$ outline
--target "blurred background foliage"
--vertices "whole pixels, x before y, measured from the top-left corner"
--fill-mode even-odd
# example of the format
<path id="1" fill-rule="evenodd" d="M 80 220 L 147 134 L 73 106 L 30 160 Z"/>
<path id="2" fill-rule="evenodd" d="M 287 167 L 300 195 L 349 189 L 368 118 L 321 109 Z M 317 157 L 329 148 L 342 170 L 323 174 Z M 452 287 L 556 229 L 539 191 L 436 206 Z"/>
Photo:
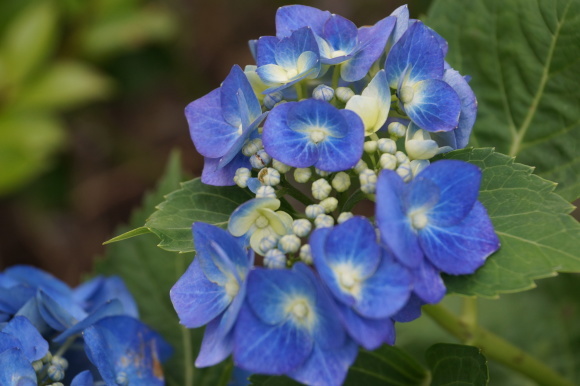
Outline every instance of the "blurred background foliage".
<path id="1" fill-rule="evenodd" d="M 115 226 L 126 221 L 132 208 L 138 205 L 144 193 L 161 175 L 169 151 L 174 147 L 181 148 L 186 168 L 193 175 L 200 175 L 202 160 L 191 143 L 183 113 L 184 107 L 220 84 L 234 63 L 245 65 L 254 62 L 246 45 L 248 40 L 275 33 L 274 16 L 277 8 L 286 4 L 300 3 L 326 9 L 349 18 L 359 25 L 372 24 L 406 2 L 401 0 L 325 0 L 298 2 L 275 0 L 57 0 L 1 0 L 0 5 L 0 269 L 16 263 L 34 264 L 73 284 L 78 283 L 82 274 L 90 271 L 93 257 L 103 251 L 101 243 L 111 237 Z M 411 13 L 416 17 L 426 12 L 431 0 L 410 0 Z"/>

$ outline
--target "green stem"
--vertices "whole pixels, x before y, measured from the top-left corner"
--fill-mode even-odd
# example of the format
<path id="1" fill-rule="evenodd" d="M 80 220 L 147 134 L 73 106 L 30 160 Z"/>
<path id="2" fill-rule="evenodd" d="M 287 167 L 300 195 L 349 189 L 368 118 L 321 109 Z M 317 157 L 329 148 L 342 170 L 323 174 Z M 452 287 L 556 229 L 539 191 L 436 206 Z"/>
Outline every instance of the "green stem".
<path id="1" fill-rule="evenodd" d="M 282 178 L 279 185 L 283 187 L 285 192 L 300 202 L 305 205 L 310 205 L 314 203 L 315 202 L 306 195 L 295 187 L 288 181 L 284 178 Z"/>
<path id="2" fill-rule="evenodd" d="M 64 354 L 68 349 L 74 342 L 78 336 L 79 335 L 76 335 L 69 337 L 57 351 L 54 355 L 53 353 L 53 357 L 62 357 Z"/>
<path id="3" fill-rule="evenodd" d="M 299 101 L 304 98 L 304 92 L 301 83 L 303 82 L 299 82 L 295 84 L 295 87 L 297 95 L 297 100 Z"/>
<path id="4" fill-rule="evenodd" d="M 460 320 L 468 326 L 468 328 L 472 329 L 477 327 L 478 310 L 477 297 L 464 297 L 463 300 L 461 315 Z M 472 345 L 472 341 L 465 341 L 466 344 Z"/>
<path id="5" fill-rule="evenodd" d="M 471 345 L 478 347 L 483 351 L 487 358 L 494 360 L 528 377 L 541 385 L 550 386 L 574 386 L 571 382 L 567 380 L 540 361 L 502 338 L 477 325 L 469 325 L 441 305 L 425 305 L 422 310 L 444 329 L 453 335 L 463 343 L 470 342 Z"/>
<path id="6" fill-rule="evenodd" d="M 363 192 L 359 189 L 357 189 L 346 201 L 343 205 L 341 211 L 342 212 L 350 212 L 354 207 L 357 203 L 364 199 L 368 198 L 368 195 Z"/>
<path id="7" fill-rule="evenodd" d="M 339 64 L 334 66 L 332 80 L 331 86 L 335 91 L 337 87 L 338 87 L 340 79 L 340 69 L 341 65 Z"/>

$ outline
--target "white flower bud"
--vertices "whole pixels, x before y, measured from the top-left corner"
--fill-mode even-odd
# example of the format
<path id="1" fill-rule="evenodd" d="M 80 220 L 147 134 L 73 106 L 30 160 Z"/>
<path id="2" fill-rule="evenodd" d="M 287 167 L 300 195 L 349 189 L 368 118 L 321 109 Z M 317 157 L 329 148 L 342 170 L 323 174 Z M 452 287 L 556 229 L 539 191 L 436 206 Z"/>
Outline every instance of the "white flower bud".
<path id="1" fill-rule="evenodd" d="M 364 144 L 364 151 L 368 153 L 372 153 L 376 152 L 378 146 L 377 141 L 376 141 L 370 140 L 372 141 L 366 141 Z"/>
<path id="2" fill-rule="evenodd" d="M 277 160 L 273 159 L 272 162 L 272 167 L 279 171 L 282 175 L 283 174 L 287 172 L 291 169 L 291 166 L 289 166 Z"/>
<path id="3" fill-rule="evenodd" d="M 121 371 L 117 373 L 115 382 L 116 382 L 117 385 L 122 386 L 127 386 L 129 383 L 129 379 L 127 373 L 123 371 Z"/>
<path id="4" fill-rule="evenodd" d="M 255 154 L 260 150 L 263 148 L 262 142 L 261 139 L 257 138 L 247 142 L 243 147 L 242 149 L 242 153 L 246 156 L 250 157 Z"/>
<path id="5" fill-rule="evenodd" d="M 410 162 L 408 156 L 404 153 L 400 151 L 395 152 L 395 156 L 399 165 Z"/>
<path id="6" fill-rule="evenodd" d="M 313 99 L 329 102 L 331 101 L 334 96 L 334 89 L 326 85 L 322 84 L 321 84 L 314 89 L 312 95 Z"/>
<path id="7" fill-rule="evenodd" d="M 361 187 L 361 191 L 367 194 L 371 194 L 375 193 L 377 178 L 376 174 L 373 170 L 367 169 L 359 174 L 359 178 Z"/>
<path id="8" fill-rule="evenodd" d="M 337 220 L 338 223 L 340 224 L 346 221 L 354 216 L 352 212 L 344 212 L 340 214 Z"/>
<path id="9" fill-rule="evenodd" d="M 332 187 L 338 192 L 343 192 L 349 189 L 351 183 L 350 178 L 348 174 L 344 172 L 338 172 L 334 177 L 332 181 Z"/>
<path id="10" fill-rule="evenodd" d="M 270 186 L 261 186 L 257 189 L 256 194 L 256 198 L 276 198 L 276 194 L 274 188 Z"/>
<path id="11" fill-rule="evenodd" d="M 276 247 L 278 243 L 278 239 L 274 236 L 273 235 L 269 235 L 265 237 L 260 241 L 259 246 L 260 250 L 265 253 L 266 252 Z"/>
<path id="12" fill-rule="evenodd" d="M 360 159 L 356 165 L 355 164 L 354 171 L 358 174 L 359 174 L 363 171 L 368 169 L 368 164 L 367 166 L 366 162 L 361 159 L 361 161 Z"/>
<path id="13" fill-rule="evenodd" d="M 397 159 L 393 154 L 385 153 L 386 154 L 382 154 L 379 160 L 382 169 L 384 169 L 395 170 L 397 166 Z"/>
<path id="14" fill-rule="evenodd" d="M 324 207 L 326 213 L 329 213 L 333 211 L 337 208 L 338 204 L 338 200 L 334 197 L 328 197 L 320 202 L 320 205 Z"/>
<path id="15" fill-rule="evenodd" d="M 272 168 L 264 168 L 258 173 L 258 178 L 261 183 L 265 185 L 271 186 L 275 186 L 279 184 L 280 182 L 280 174 L 276 169 Z"/>
<path id="16" fill-rule="evenodd" d="M 331 185 L 330 185 L 326 179 L 322 178 L 319 179 L 315 181 L 314 181 L 311 188 L 313 197 L 318 200 L 323 200 L 328 197 L 332 189 Z"/>
<path id="17" fill-rule="evenodd" d="M 325 177 L 329 175 L 331 173 L 326 171 L 325 171 L 315 168 L 315 173 L 322 177 Z"/>
<path id="18" fill-rule="evenodd" d="M 311 231 L 312 225 L 310 221 L 306 219 L 298 219 L 293 221 L 292 228 L 293 233 L 300 237 L 304 237 L 308 235 Z"/>
<path id="19" fill-rule="evenodd" d="M 64 370 L 66 370 L 67 369 L 69 365 L 68 360 L 60 356 L 53 356 L 51 363 L 54 365 L 59 366 Z"/>
<path id="20" fill-rule="evenodd" d="M 55 365 L 50 365 L 47 370 L 47 374 L 51 380 L 58 381 L 62 380 L 63 379 L 65 374 L 64 370 L 61 366 Z"/>
<path id="21" fill-rule="evenodd" d="M 413 175 L 411 170 L 411 166 L 410 162 L 406 162 L 397 167 L 396 172 L 404 181 L 404 182 L 408 182 L 412 179 Z"/>
<path id="22" fill-rule="evenodd" d="M 401 138 L 405 136 L 406 130 L 407 128 L 402 123 L 398 122 L 391 122 L 388 126 L 388 131 L 391 136 L 397 138 Z"/>
<path id="23" fill-rule="evenodd" d="M 311 204 L 313 205 L 308 205 L 305 209 L 305 213 L 308 218 L 315 218 L 319 215 L 324 213 L 324 207 L 318 204 Z"/>
<path id="24" fill-rule="evenodd" d="M 300 247 L 301 243 L 301 241 L 299 237 L 293 234 L 283 235 L 282 237 L 279 241 L 278 246 L 280 250 L 286 253 L 294 253 L 298 251 Z"/>
<path id="25" fill-rule="evenodd" d="M 266 108 L 270 110 L 271 109 L 278 103 L 283 100 L 283 93 L 280 91 L 278 91 L 273 93 L 267 94 L 264 96 L 263 103 Z"/>
<path id="26" fill-rule="evenodd" d="M 286 267 L 286 258 L 285 254 L 281 251 L 277 249 L 268 250 L 264 256 L 264 264 L 267 268 L 276 269 L 281 269 Z"/>
<path id="27" fill-rule="evenodd" d="M 300 251 L 299 256 L 302 261 L 307 264 L 312 264 L 313 260 L 312 261 L 311 248 L 309 244 L 305 244 L 300 247 Z"/>
<path id="28" fill-rule="evenodd" d="M 308 168 L 296 168 L 294 172 L 294 177 L 297 183 L 306 183 L 310 178 L 312 174 L 312 171 Z"/>
<path id="29" fill-rule="evenodd" d="M 37 372 L 41 371 L 44 366 L 42 360 L 36 360 L 38 361 L 33 361 L 32 364 L 34 371 Z"/>
<path id="30" fill-rule="evenodd" d="M 377 141 L 378 146 L 378 149 L 383 153 L 395 154 L 397 150 L 396 142 L 393 140 L 389 138 L 382 138 Z"/>
<path id="31" fill-rule="evenodd" d="M 240 188 L 246 188 L 248 179 L 251 177 L 251 173 L 249 169 L 245 168 L 240 168 L 238 169 L 237 169 L 234 177 L 233 180 Z"/>
<path id="32" fill-rule="evenodd" d="M 336 98 L 342 102 L 347 103 L 355 94 L 353 90 L 348 87 L 338 87 L 335 92 L 335 94 Z"/>
<path id="33" fill-rule="evenodd" d="M 334 218 L 328 215 L 324 214 L 320 214 L 315 218 L 314 223 L 316 228 L 328 228 L 333 226 L 334 224 Z"/>

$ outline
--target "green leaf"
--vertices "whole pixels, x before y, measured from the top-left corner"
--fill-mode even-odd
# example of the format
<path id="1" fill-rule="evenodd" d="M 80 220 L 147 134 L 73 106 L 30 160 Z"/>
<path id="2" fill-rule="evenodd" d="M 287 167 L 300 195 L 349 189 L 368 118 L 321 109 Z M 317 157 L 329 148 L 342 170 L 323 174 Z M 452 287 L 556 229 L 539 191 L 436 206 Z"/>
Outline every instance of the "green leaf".
<path id="1" fill-rule="evenodd" d="M 26 109 L 67 109 L 81 105 L 91 101 L 106 98 L 112 91 L 112 81 L 91 67 L 79 62 L 69 61 L 61 61 L 55 63 L 40 76 L 23 88 L 13 103 L 13 108 Z"/>
<path id="2" fill-rule="evenodd" d="M 163 366 L 167 385 L 180 386 L 204 385 L 211 386 L 218 384 L 224 364 L 206 369 L 194 369 L 193 362 L 201 343 L 202 329 L 189 330 L 180 325 L 169 298 L 169 290 L 185 270 L 192 259 L 192 254 L 179 255 L 154 247 L 157 240 L 154 235 L 146 235 L 108 246 L 104 259 L 96 261 L 95 272 L 102 274 L 121 276 L 137 302 L 142 320 L 161 334 L 174 347 L 174 356 Z M 155 205 L 162 201 L 163 195 L 179 187 L 182 176 L 178 155 L 174 154 L 169 163 L 165 175 L 154 192 L 145 197 L 142 208 L 132 214 L 129 226 L 120 227 L 120 231 L 142 224 Z"/>
<path id="3" fill-rule="evenodd" d="M 489 377 L 486 359 L 480 349 L 470 346 L 451 344 L 444 344 L 436 344 L 429 348 L 426 353 L 426 359 L 432 373 L 432 386 L 484 386 L 488 384 Z"/>
<path id="4" fill-rule="evenodd" d="M 357 386 L 361 385 L 370 386 L 414 386 L 429 385 L 430 374 L 414 359 L 399 348 L 385 345 L 374 351 L 360 350 L 358 357 L 350 369 L 342 386 Z M 302 384 L 287 377 L 258 375 L 253 375 L 249 378 L 252 386 L 293 386 Z"/>
<path id="5" fill-rule="evenodd" d="M 8 193 L 18 188 L 38 175 L 50 166 L 50 158 L 63 143 L 65 139 L 64 130 L 60 121 L 49 115 L 29 114 L 20 115 L 14 114 L 5 114 L 0 116 L 0 194 Z"/>
<path id="6" fill-rule="evenodd" d="M 479 166 L 483 171 L 479 199 L 486 208 L 501 242 L 501 249 L 488 258 L 485 265 L 472 275 L 454 276 L 445 276 L 445 282 L 449 292 L 488 297 L 492 297 L 504 292 L 515 292 L 533 288 L 535 279 L 553 276 L 558 272 L 580 272 L 580 224 L 569 214 L 574 207 L 554 192 L 555 184 L 532 174 L 533 168 L 512 162 L 514 158 L 495 152 L 491 149 L 465 149 L 448 153 L 444 158 L 463 160 Z"/>
<path id="7" fill-rule="evenodd" d="M 39 0 L 32 3 L 19 13 L 11 22 L 3 34 L 3 38 L 0 43 L 0 66 L 4 74 L 0 73 L 0 77 L 13 84 L 17 84 L 31 75 L 43 62 L 53 50 L 56 36 L 57 20 L 57 9 L 51 0 Z"/>
<path id="8" fill-rule="evenodd" d="M 580 95 L 580 68 L 578 31 L 580 27 L 580 0 L 436 0 L 432 6 L 427 23 L 449 41 L 448 62 L 461 72 L 472 76 L 471 84 L 479 102 L 479 112 L 471 144 L 480 147 L 497 147 L 498 151 L 518 157 L 518 162 L 536 166 L 538 175 L 559 183 L 557 192 L 570 201 L 580 197 Z"/>
<path id="9" fill-rule="evenodd" d="M 159 247 L 169 251 L 188 252 L 194 251 L 193 244 L 193 238 L 191 229 L 192 223 L 198 221 L 212 224 L 226 228 L 230 214 L 240 205 L 253 197 L 248 190 L 243 190 L 237 187 L 219 187 L 203 184 L 200 179 L 196 179 L 183 183 L 181 189 L 173 192 L 167 196 L 165 201 L 158 206 L 156 212 L 145 222 L 145 227 L 158 236 L 161 240 Z"/>
<path id="10" fill-rule="evenodd" d="M 140 227 L 135 229 L 134 229 L 124 233 L 109 240 L 103 243 L 103 245 L 105 245 L 120 241 L 129 239 L 138 236 L 150 233 L 152 232 L 147 228 L 145 227 Z"/>

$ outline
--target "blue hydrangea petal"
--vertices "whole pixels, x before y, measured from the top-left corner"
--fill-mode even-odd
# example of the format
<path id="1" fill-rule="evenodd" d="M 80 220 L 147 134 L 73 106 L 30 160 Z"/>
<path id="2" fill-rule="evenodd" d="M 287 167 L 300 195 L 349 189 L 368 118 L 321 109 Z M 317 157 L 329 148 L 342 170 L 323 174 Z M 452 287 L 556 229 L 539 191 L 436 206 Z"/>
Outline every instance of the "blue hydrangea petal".
<path id="1" fill-rule="evenodd" d="M 393 321 L 389 318 L 377 319 L 364 318 L 350 307 L 337 303 L 344 325 L 349 335 L 359 344 L 368 350 L 374 350 L 384 344 L 394 345 L 395 340 L 395 330 Z"/>
<path id="2" fill-rule="evenodd" d="M 83 332 L 86 353 L 89 359 L 97 368 L 104 381 L 108 384 L 116 384 L 117 375 L 121 372 L 125 373 L 130 384 L 164 385 L 164 380 L 161 362 L 167 359 L 172 351 L 171 347 L 165 342 L 161 336 L 136 319 L 128 316 L 112 316 L 100 320 Z"/>
<path id="3" fill-rule="evenodd" d="M 7 277 L 20 283 L 26 284 L 34 289 L 41 288 L 46 292 L 52 294 L 59 293 L 66 297 L 72 297 L 72 291 L 68 285 L 50 274 L 35 267 L 23 265 L 16 265 L 6 269 L 4 273 Z"/>
<path id="4" fill-rule="evenodd" d="M 90 371 L 91 370 L 85 370 L 76 375 L 73 379 L 70 385 L 71 386 L 93 386 L 94 384 L 94 380 L 93 376 Z"/>
<path id="5" fill-rule="evenodd" d="M 36 374 L 31 364 L 21 351 L 17 348 L 12 348 L 0 353 L 0 384 L 8 386 L 37 386 L 37 379 Z"/>
<path id="6" fill-rule="evenodd" d="M 381 258 L 381 252 L 380 248 L 376 242 L 376 235 L 375 230 L 370 221 L 363 217 L 355 216 L 332 229 L 325 242 L 325 259 L 328 265 L 338 265 L 343 264 L 356 267 L 361 279 L 366 279 L 377 271 Z"/>
<path id="7" fill-rule="evenodd" d="M 264 125 L 263 136 L 263 142 L 266 152 L 274 158 L 288 165 L 295 167 L 308 167 L 313 165 L 319 157 L 319 152 L 317 147 L 309 138 L 309 134 L 305 132 L 297 132 L 291 129 L 287 123 L 287 116 L 288 112 L 296 102 L 290 102 L 275 107 L 270 113 Z"/>
<path id="8" fill-rule="evenodd" d="M 402 78 L 406 77 L 405 81 L 411 84 L 428 79 L 441 79 L 444 71 L 444 57 L 443 52 L 437 42 L 430 29 L 421 22 L 416 22 L 407 29 L 407 30 L 389 52 L 385 65 L 388 80 L 390 88 L 397 88 Z"/>
<path id="9" fill-rule="evenodd" d="M 408 28 L 409 26 L 409 15 L 408 6 L 405 4 L 394 10 L 390 15 L 396 17 L 396 23 L 392 34 L 390 38 L 391 44 L 393 44 L 397 42 Z"/>
<path id="10" fill-rule="evenodd" d="M 258 67 L 260 67 L 271 64 L 276 64 L 275 54 L 276 50 L 276 46 L 280 40 L 278 38 L 271 36 L 263 36 L 258 39 L 256 47 L 257 51 L 257 55 L 256 62 Z"/>
<path id="11" fill-rule="evenodd" d="M 71 327 L 75 324 L 84 319 L 87 315 L 82 308 L 75 303 L 72 298 L 69 298 L 58 293 L 48 293 L 41 289 L 39 289 L 36 296 L 39 311 L 43 319 L 49 326 L 58 331 L 63 331 Z"/>
<path id="12" fill-rule="evenodd" d="M 222 168 L 229 164 L 237 156 L 241 156 L 241 150 L 243 146 L 255 133 L 258 127 L 267 116 L 269 112 L 265 112 L 257 117 L 254 121 L 243 129 L 242 133 L 226 153 L 219 161 L 218 168 Z"/>
<path id="13" fill-rule="evenodd" d="M 0 288 L 0 311 L 8 314 L 13 315 L 17 313 L 24 305 L 30 298 L 34 297 L 36 293 L 35 289 L 25 284 L 19 284 L 6 288 Z"/>
<path id="14" fill-rule="evenodd" d="M 277 36 L 280 38 L 286 37 L 291 35 L 293 31 L 297 30 L 304 27 L 310 27 L 315 34 L 322 36 L 324 27 L 326 20 L 331 17 L 331 13 L 327 11 L 323 11 L 309 6 L 299 5 L 288 5 L 279 8 L 276 14 L 276 26 Z"/>
<path id="15" fill-rule="evenodd" d="M 473 91 L 467 82 L 465 78 L 456 71 L 452 69 L 445 70 L 445 72 L 442 80 L 446 82 L 455 90 L 459 97 L 461 102 L 461 112 L 459 118 L 459 123 L 458 127 L 454 132 L 456 139 L 456 145 L 455 149 L 460 149 L 466 147 L 476 118 L 478 106 L 477 105 L 477 100 Z"/>
<path id="16" fill-rule="evenodd" d="M 54 342 L 59 343 L 63 343 L 68 338 L 81 332 L 85 329 L 97 322 L 97 321 L 109 316 L 125 315 L 123 305 L 119 299 L 113 299 L 104 303 L 93 312 L 85 318 L 72 326 L 53 339 Z"/>
<path id="17" fill-rule="evenodd" d="M 418 174 L 413 180 L 408 187 L 407 194 L 404 207 L 405 206 L 408 216 L 412 216 L 414 211 L 420 211 L 426 214 L 434 208 L 441 200 L 441 191 L 439 185 L 430 179 Z"/>
<path id="18" fill-rule="evenodd" d="M 16 316 L 9 321 L 7 325 L 2 328 L 2 333 L 9 334 L 16 338 L 19 344 L 17 347 L 22 350 L 22 352 L 27 359 L 31 362 L 37 360 L 42 359 L 49 349 L 48 343 L 42 336 L 35 327 L 26 317 L 20 316 Z"/>
<path id="19" fill-rule="evenodd" d="M 346 377 L 349 368 L 356 358 L 358 351 L 358 347 L 353 341 L 349 340 L 341 349 L 325 350 L 315 344 L 310 356 L 299 368 L 289 374 L 289 376 L 305 384 L 314 386 L 337 385 L 341 385 Z"/>
<path id="20" fill-rule="evenodd" d="M 289 317 L 289 312 L 286 308 L 289 302 L 298 298 L 304 299 L 311 308 L 316 304 L 316 294 L 315 289 L 310 281 L 302 275 L 286 269 L 274 270 L 270 269 L 256 268 L 248 275 L 247 290 L 247 301 L 254 313 L 266 324 L 275 325 L 281 323 Z"/>
<path id="21" fill-rule="evenodd" d="M 234 334 L 234 364 L 243 369 L 257 373 L 279 375 L 286 374 L 304 362 L 311 353 L 314 343 L 312 338 L 305 329 L 299 328 L 289 320 L 275 325 L 264 323 L 261 318 L 254 314 L 250 306 L 246 305 L 240 311 Z M 250 288 L 248 294 L 253 293 Z"/>
<path id="22" fill-rule="evenodd" d="M 369 71 L 372 66 L 381 56 L 385 49 L 386 44 L 396 21 L 394 17 L 387 17 L 377 22 L 373 27 L 363 27 L 359 29 L 359 44 L 353 57 L 345 63 L 341 65 L 341 75 L 342 79 L 348 82 L 353 82 L 362 79 Z"/>
<path id="23" fill-rule="evenodd" d="M 404 182 L 395 172 L 388 170 L 384 170 L 379 174 L 376 189 L 376 219 L 380 233 L 382 243 L 390 249 L 401 263 L 410 268 L 417 267 L 423 259 L 423 253 L 419 245 L 417 236 L 412 229 L 408 218 L 404 210 L 402 200 L 406 188 Z"/>
<path id="24" fill-rule="evenodd" d="M 461 104 L 459 97 L 452 87 L 443 81 L 434 79 L 428 79 L 416 83 L 412 86 L 414 90 L 414 97 L 412 101 L 403 105 L 406 113 L 413 122 L 424 130 L 432 132 L 453 130 L 458 126 Z"/>
<path id="25" fill-rule="evenodd" d="M 308 51 L 318 53 L 318 45 L 311 29 L 307 27 L 304 27 L 295 31 L 288 37 L 284 38 L 277 44 L 275 53 L 276 63 L 286 69 L 296 68 L 298 60 L 301 54 Z"/>
<path id="26" fill-rule="evenodd" d="M 117 299 L 123 304 L 124 314 L 139 318 L 137 306 L 133 297 L 120 277 L 116 276 L 107 277 L 101 276 L 97 276 L 74 289 L 74 298 L 78 303 L 83 305 L 83 309 L 89 314 L 105 303 L 110 300 Z"/>
<path id="27" fill-rule="evenodd" d="M 287 110 L 286 117 L 288 127 L 297 132 L 308 132 L 314 128 L 322 128 L 327 132 L 329 136 L 341 138 L 346 136 L 351 131 L 345 121 L 345 117 L 341 116 L 340 111 L 327 102 L 312 99 L 308 99 L 299 103 L 284 104 L 284 106 L 290 105 Z"/>
<path id="28" fill-rule="evenodd" d="M 200 351 L 195 361 L 195 366 L 199 368 L 207 367 L 215 365 L 227 358 L 233 352 L 233 331 L 229 331 L 224 334 L 220 327 L 223 314 L 210 322 L 205 328 Z"/>
<path id="29" fill-rule="evenodd" d="M 231 298 L 226 294 L 225 288 L 208 280 L 203 271 L 197 258 L 190 265 L 187 270 L 176 283 L 172 288 L 170 292 L 170 297 L 174 307 L 180 319 L 180 323 L 189 328 L 196 328 L 205 325 L 216 317 L 231 303 Z"/>
<path id="30" fill-rule="evenodd" d="M 48 325 L 42 316 L 39 309 L 37 297 L 35 292 L 35 296 L 29 299 L 18 311 L 14 316 L 23 316 L 27 318 L 36 328 L 41 334 L 52 332 L 52 328 Z"/>
<path id="31" fill-rule="evenodd" d="M 399 312 L 392 316 L 393 320 L 401 323 L 413 321 L 421 316 L 421 308 L 425 303 L 413 292 L 411 296 L 406 304 Z"/>
<path id="32" fill-rule="evenodd" d="M 435 304 L 442 300 L 446 292 L 446 288 L 439 272 L 435 267 L 426 260 L 425 259 L 414 273 L 415 276 L 414 293 L 425 302 L 431 304 Z"/>
<path id="33" fill-rule="evenodd" d="M 375 274 L 362 283 L 361 295 L 353 308 L 364 316 L 372 318 L 383 318 L 390 317 L 401 309 L 407 301 L 411 292 L 413 279 L 409 270 L 395 260 L 392 255 L 383 249 L 381 262 Z"/>
<path id="34" fill-rule="evenodd" d="M 341 51 L 345 54 L 349 54 L 357 46 L 358 40 L 358 30 L 355 24 L 351 21 L 341 16 L 333 14 L 325 23 L 322 35 L 331 46 L 334 51 Z"/>
<path id="35" fill-rule="evenodd" d="M 275 64 L 267 64 L 262 66 L 258 67 L 256 71 L 260 78 L 267 84 L 275 84 L 284 83 L 284 88 L 286 83 L 289 81 L 286 69 L 279 65 Z M 268 89 L 263 93 L 271 93 L 274 92 Z"/>
<path id="36" fill-rule="evenodd" d="M 499 248 L 499 241 L 485 208 L 478 200 L 472 210 L 463 221 L 453 226 L 445 227 L 428 226 L 419 232 L 419 239 L 426 256 L 433 265 L 445 273 L 457 275 L 472 273 L 484 263 L 488 256 Z"/>
<path id="37" fill-rule="evenodd" d="M 223 156 L 231 147 L 236 141 L 240 134 L 238 132 L 241 121 L 234 127 L 224 119 L 221 104 L 221 89 L 219 88 L 212 91 L 206 95 L 192 102 L 186 107 L 185 112 L 189 127 L 191 137 L 198 152 L 205 157 L 212 158 L 218 158 Z"/>
<path id="38" fill-rule="evenodd" d="M 228 186 L 235 185 L 233 180 L 236 170 L 243 167 L 251 169 L 252 167 L 249 161 L 249 157 L 244 156 L 240 151 L 227 165 L 220 167 L 220 158 L 204 158 L 204 167 L 202 173 L 201 180 L 204 184 L 216 186 Z"/>
<path id="39" fill-rule="evenodd" d="M 445 227 L 456 224 L 464 219 L 466 215 L 470 212 L 478 196 L 481 178 L 481 170 L 476 166 L 466 162 L 454 160 L 441 160 L 430 165 L 420 173 L 417 177 L 426 179 L 436 184 L 439 188 L 439 199 L 437 203 L 428 213 L 429 225 Z M 422 189 L 416 189 L 416 185 L 412 185 L 411 190 L 416 191 L 414 195 L 420 195 Z M 427 194 L 432 191 L 426 189 L 423 193 Z"/>
<path id="40" fill-rule="evenodd" d="M 238 65 L 234 65 L 226 78 L 222 84 L 220 90 L 220 97 L 222 113 L 225 120 L 233 126 L 237 126 L 244 121 L 241 116 L 247 116 L 247 121 L 252 122 L 262 113 L 259 101 L 256 97 L 249 81 L 244 72 Z"/>
<path id="41" fill-rule="evenodd" d="M 357 114 L 349 110 L 339 110 L 346 122 L 346 127 L 350 130 L 345 137 L 338 137 L 328 136 L 326 140 L 319 143 L 319 160 L 313 165 L 317 168 L 324 171 L 333 172 L 345 170 L 354 167 L 362 155 L 365 132 L 363 122 Z"/>

